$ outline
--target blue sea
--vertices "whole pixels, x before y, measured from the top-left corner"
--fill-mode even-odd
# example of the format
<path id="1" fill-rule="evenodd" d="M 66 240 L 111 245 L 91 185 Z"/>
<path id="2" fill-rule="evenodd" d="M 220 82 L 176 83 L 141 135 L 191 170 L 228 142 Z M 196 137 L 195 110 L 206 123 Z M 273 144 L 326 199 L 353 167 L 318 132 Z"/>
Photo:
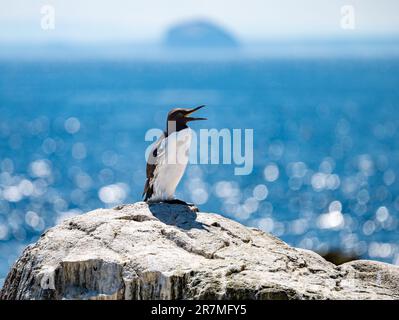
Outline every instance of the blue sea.
<path id="1" fill-rule="evenodd" d="M 291 245 L 324 253 L 336 249 L 365 258 L 399 264 L 399 59 L 378 57 L 269 58 L 186 61 L 161 60 L 63 59 L 0 60 L 0 286 L 12 264 L 26 245 L 37 240 L 43 231 L 68 217 L 98 208 L 140 201 L 145 179 L 145 151 L 150 143 L 143 138 L 149 128 L 164 128 L 166 115 L 171 108 L 207 105 L 200 113 L 209 120 L 191 124 L 194 130 L 205 128 L 254 129 L 254 168 L 250 175 L 234 176 L 235 165 L 190 165 L 178 189 L 178 197 L 198 204 L 202 211 L 219 213 L 249 226 L 257 227 L 276 235 Z"/>

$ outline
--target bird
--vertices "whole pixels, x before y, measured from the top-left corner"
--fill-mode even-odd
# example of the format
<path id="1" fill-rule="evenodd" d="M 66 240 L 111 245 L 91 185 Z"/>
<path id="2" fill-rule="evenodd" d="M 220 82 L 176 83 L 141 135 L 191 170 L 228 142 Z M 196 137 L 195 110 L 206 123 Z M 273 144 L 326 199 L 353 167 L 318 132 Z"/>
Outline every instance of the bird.
<path id="1" fill-rule="evenodd" d="M 144 201 L 149 203 L 162 202 L 189 205 L 186 202 L 175 198 L 175 191 L 185 171 L 189 157 L 189 153 L 192 137 L 191 129 L 187 126 L 188 122 L 203 120 L 207 118 L 193 117 L 189 116 L 205 106 L 203 105 L 193 108 L 176 108 L 171 110 L 168 114 L 167 118 L 166 129 L 156 142 L 150 151 L 146 166 L 146 180 L 143 193 Z"/>

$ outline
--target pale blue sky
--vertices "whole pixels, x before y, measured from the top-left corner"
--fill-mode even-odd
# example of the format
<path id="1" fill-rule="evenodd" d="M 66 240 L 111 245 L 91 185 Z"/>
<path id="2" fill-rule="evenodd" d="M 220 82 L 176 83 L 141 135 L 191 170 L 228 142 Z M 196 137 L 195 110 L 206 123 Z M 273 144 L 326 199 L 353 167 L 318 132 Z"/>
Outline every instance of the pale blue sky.
<path id="1" fill-rule="evenodd" d="M 208 18 L 226 27 L 244 41 L 259 40 L 271 38 L 341 36 L 351 35 L 371 36 L 385 34 L 397 34 L 399 30 L 399 0 L 393 0 L 274 0 L 148 0 L 142 1 L 122 0 L 0 0 L 0 41 L 24 42 L 28 41 L 37 42 L 58 41 L 101 42 L 112 40 L 121 41 L 150 41 L 160 39 L 167 28 L 176 22 L 193 18 Z M 51 31 L 43 31 L 40 27 L 40 8 L 47 4 L 54 5 L 56 12 L 56 29 Z M 356 27 L 354 31 L 342 30 L 340 26 L 341 15 L 340 10 L 342 6 L 350 4 L 355 8 Z"/>

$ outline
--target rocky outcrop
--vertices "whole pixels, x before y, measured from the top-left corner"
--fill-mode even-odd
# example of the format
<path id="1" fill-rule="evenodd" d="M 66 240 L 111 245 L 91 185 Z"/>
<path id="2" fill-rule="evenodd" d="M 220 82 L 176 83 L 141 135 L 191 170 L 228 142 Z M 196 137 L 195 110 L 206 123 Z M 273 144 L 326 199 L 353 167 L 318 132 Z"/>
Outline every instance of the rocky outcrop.
<path id="1" fill-rule="evenodd" d="M 28 246 L 10 271 L 0 294 L 0 299 L 399 299 L 399 267 L 372 261 L 355 261 L 338 266 L 333 265 L 314 252 L 293 248 L 280 240 L 255 228 L 249 228 L 216 214 L 197 212 L 196 208 L 180 205 L 156 204 L 151 205 L 141 202 L 112 209 L 100 209 L 66 220 L 61 224 L 48 230 L 35 244 Z"/>
<path id="2" fill-rule="evenodd" d="M 164 43 L 167 47 L 183 49 L 184 48 L 190 48 L 197 49 L 202 48 L 206 49 L 215 48 L 229 48 L 231 49 L 239 47 L 238 42 L 231 33 L 222 27 L 217 25 L 216 24 L 206 20 L 193 20 L 180 23 L 170 28 L 166 34 L 164 41 Z"/>

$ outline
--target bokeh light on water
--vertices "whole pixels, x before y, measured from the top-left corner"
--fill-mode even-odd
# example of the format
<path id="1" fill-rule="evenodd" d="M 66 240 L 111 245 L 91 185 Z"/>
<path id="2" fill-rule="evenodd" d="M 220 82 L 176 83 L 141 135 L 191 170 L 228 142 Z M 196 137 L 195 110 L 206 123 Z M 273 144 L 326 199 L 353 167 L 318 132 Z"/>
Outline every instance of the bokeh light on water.
<path id="1" fill-rule="evenodd" d="M 0 279 L 4 278 L 8 268 L 26 244 L 35 241 L 43 231 L 66 218 L 94 209 L 140 200 L 145 177 L 144 152 L 149 143 L 144 141 L 145 131 L 153 127 L 163 128 L 167 111 L 172 107 L 208 104 L 202 113 L 208 117 L 209 121 L 193 124 L 193 128 L 254 128 L 254 172 L 248 176 L 234 176 L 234 165 L 191 165 L 178 189 L 178 197 L 198 204 L 203 211 L 213 211 L 274 234 L 291 244 L 323 253 L 336 248 L 358 256 L 399 264 L 399 90 L 399 60 L 305 60 L 274 60 L 220 63 L 86 62 L 61 63 L 49 62 L 0 62 Z"/>

